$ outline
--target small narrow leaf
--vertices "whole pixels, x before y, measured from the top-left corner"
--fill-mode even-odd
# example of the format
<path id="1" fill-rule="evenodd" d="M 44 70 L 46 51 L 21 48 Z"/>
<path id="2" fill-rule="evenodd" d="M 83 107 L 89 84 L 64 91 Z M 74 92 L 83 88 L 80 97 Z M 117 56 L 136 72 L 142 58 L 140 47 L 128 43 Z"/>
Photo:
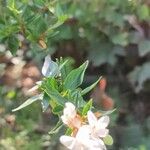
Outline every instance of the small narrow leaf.
<path id="1" fill-rule="evenodd" d="M 38 100 L 42 100 L 43 96 L 43 94 L 39 94 L 39 95 L 34 96 L 30 98 L 18 107 L 12 110 L 13 112 L 16 111 L 17 111 L 25 107 L 26 107 L 34 102 Z"/>
<path id="2" fill-rule="evenodd" d="M 87 102 L 89 103 L 85 103 L 87 104 L 83 107 L 82 113 L 82 117 L 83 116 L 87 115 L 87 113 L 92 107 L 92 99 Z"/>
<path id="3" fill-rule="evenodd" d="M 112 109 L 114 110 L 104 111 L 99 111 L 101 115 L 102 113 L 102 116 L 106 115 L 110 115 L 112 113 L 116 111 L 116 109 Z"/>
<path id="4" fill-rule="evenodd" d="M 59 70 L 61 70 L 68 61 L 69 60 L 65 60 L 59 67 Z"/>
<path id="5" fill-rule="evenodd" d="M 85 72 L 86 69 L 88 65 L 88 61 L 87 61 L 78 68 L 71 71 L 66 78 L 64 82 L 64 87 L 67 89 L 73 90 L 82 84 Z"/>
<path id="6" fill-rule="evenodd" d="M 63 126 L 63 125 L 62 121 L 58 121 L 58 122 L 54 128 L 49 132 L 50 135 L 58 133 L 59 131 Z"/>
<path id="7" fill-rule="evenodd" d="M 81 91 L 81 94 L 84 95 L 93 89 L 96 85 L 102 78 L 101 76 L 97 81 L 88 87 Z"/>
<path id="8" fill-rule="evenodd" d="M 45 93 L 44 94 L 43 98 L 41 102 L 43 112 L 45 112 L 47 109 L 49 105 L 49 99 L 50 99 L 48 95 Z"/>

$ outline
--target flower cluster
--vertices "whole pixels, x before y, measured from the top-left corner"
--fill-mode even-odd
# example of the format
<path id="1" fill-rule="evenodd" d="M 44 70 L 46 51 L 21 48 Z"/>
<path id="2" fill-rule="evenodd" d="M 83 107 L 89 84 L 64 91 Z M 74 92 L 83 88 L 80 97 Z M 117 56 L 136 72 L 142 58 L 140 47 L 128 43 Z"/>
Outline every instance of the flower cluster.
<path id="1" fill-rule="evenodd" d="M 63 123 L 73 130 L 72 134 L 70 136 L 64 135 L 60 137 L 60 142 L 69 149 L 72 150 L 106 150 L 106 147 L 102 139 L 108 135 L 109 131 L 106 127 L 108 126 L 109 122 L 109 118 L 108 116 L 104 116 L 98 119 L 92 111 L 90 109 L 87 113 L 86 119 L 79 115 L 77 112 L 75 107 L 72 103 L 68 102 L 67 102 L 63 111 L 63 115 L 61 117 Z"/>

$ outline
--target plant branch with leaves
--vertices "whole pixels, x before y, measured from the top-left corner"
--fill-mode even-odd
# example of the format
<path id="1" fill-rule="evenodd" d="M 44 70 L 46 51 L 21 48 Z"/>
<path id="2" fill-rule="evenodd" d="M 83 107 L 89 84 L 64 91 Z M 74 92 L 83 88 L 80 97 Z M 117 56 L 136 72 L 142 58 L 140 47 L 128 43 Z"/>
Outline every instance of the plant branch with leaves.
<path id="1" fill-rule="evenodd" d="M 83 81 L 85 72 L 88 66 L 88 61 L 87 61 L 77 68 L 72 70 L 67 69 L 68 63 L 67 59 L 65 62 L 62 58 L 56 60 L 56 62 L 52 61 L 50 57 L 46 55 L 44 64 L 42 69 L 42 73 L 44 77 L 42 80 L 38 82 L 36 86 L 31 89 L 32 90 L 39 89 L 39 94 L 34 96 L 30 98 L 17 108 L 12 111 L 16 111 L 19 110 L 31 104 L 36 101 L 41 101 L 42 107 L 44 112 L 50 105 L 53 114 L 57 115 L 60 118 L 55 128 L 50 131 L 50 135 L 58 132 L 61 127 L 65 127 L 66 130 L 65 135 L 61 136 L 60 139 L 61 143 L 69 149 L 75 149 L 73 150 L 82 149 L 101 150 L 106 149 L 105 144 L 112 145 L 112 138 L 109 134 L 109 130 L 106 128 L 109 123 L 109 117 L 105 114 L 102 113 L 93 106 L 92 99 L 88 101 L 84 100 L 83 96 L 95 87 L 98 82 L 100 81 L 101 77 L 94 83 L 85 89 L 81 89 L 80 86 Z"/>

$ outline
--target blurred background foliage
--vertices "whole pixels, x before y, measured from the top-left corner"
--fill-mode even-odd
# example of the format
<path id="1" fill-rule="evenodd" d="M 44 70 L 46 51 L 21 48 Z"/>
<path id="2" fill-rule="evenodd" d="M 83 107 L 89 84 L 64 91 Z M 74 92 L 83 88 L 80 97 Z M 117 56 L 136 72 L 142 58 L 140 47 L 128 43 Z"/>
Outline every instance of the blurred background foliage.
<path id="1" fill-rule="evenodd" d="M 112 134 L 114 138 L 114 145 L 108 149 L 112 150 L 149 150 L 150 148 L 150 90 L 150 0 L 85 0 L 87 1 L 78 0 L 0 0 L 0 149 L 5 150 L 30 150 L 35 149 L 39 150 L 61 149 L 57 141 L 58 137 L 51 137 L 47 134 L 50 129 L 54 125 L 57 118 L 51 115 L 50 110 L 43 113 L 40 105 L 34 104 L 27 108 L 16 113 L 12 113 L 11 110 L 23 102 L 30 95 L 27 91 L 35 84 L 35 82 L 41 79 L 41 74 L 40 72 L 44 57 L 49 54 L 54 58 L 62 56 L 70 58 L 70 67 L 78 66 L 88 58 L 90 61 L 90 65 L 86 74 L 86 78 L 83 86 L 90 84 L 100 75 L 105 77 L 99 84 L 95 90 L 88 95 L 87 99 L 93 96 L 95 104 L 103 110 L 118 109 L 111 116 L 112 121 L 110 126 Z"/>

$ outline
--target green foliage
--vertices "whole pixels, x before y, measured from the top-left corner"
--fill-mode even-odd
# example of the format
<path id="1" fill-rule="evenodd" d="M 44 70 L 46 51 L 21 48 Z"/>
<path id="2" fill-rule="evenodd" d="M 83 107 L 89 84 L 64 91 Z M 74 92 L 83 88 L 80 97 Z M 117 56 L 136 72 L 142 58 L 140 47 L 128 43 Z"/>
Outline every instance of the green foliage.
<path id="1" fill-rule="evenodd" d="M 150 51 L 150 41 L 148 40 L 142 40 L 144 41 L 140 41 L 140 43 L 138 45 L 139 55 L 142 57 L 149 53 Z"/>
<path id="2" fill-rule="evenodd" d="M 92 100 L 89 100 L 88 103 L 87 102 L 83 108 L 82 113 L 83 116 L 87 115 L 87 113 L 90 109 L 91 111 L 92 105 Z"/>
<path id="3" fill-rule="evenodd" d="M 18 1 L 12 0 L 8 0 L 4 2 L 2 0 L 0 3 L 0 10 L 1 8 L 0 15 L 0 42 L 4 43 L 8 46 L 7 47 L 11 52 L 11 53 L 15 55 L 17 51 L 22 45 L 25 40 L 28 40 L 31 44 L 31 45 L 35 43 L 41 47 L 41 48 L 45 48 L 48 46 L 46 46 L 49 42 L 49 38 L 55 34 L 56 33 L 55 29 L 59 27 L 67 18 L 67 15 L 63 13 L 60 6 L 58 1 L 51 1 L 51 2 L 46 0 L 42 1 L 28 1 L 20 0 L 22 1 L 16 0 Z M 22 35 L 25 39 L 24 41 L 18 38 L 18 35 Z M 29 47 L 30 48 L 33 46 Z"/>
<path id="4" fill-rule="evenodd" d="M 64 108 L 66 102 L 70 102 L 74 104 L 78 110 L 79 113 L 84 117 L 86 116 L 88 111 L 93 107 L 92 104 L 92 99 L 87 102 L 83 99 L 82 95 L 85 94 L 91 90 L 99 82 L 101 78 L 89 87 L 84 90 L 81 90 L 81 88 L 79 88 L 83 81 L 85 73 L 86 70 L 88 65 L 88 60 L 76 69 L 72 69 L 72 70 L 65 78 L 64 74 L 62 79 L 61 74 L 62 73 L 58 74 L 55 73 L 53 77 L 52 74 L 59 67 L 61 72 L 66 66 L 69 61 L 63 61 L 61 57 L 60 60 L 57 60 L 57 63 L 48 58 L 50 56 L 46 56 L 42 71 L 46 72 L 46 74 L 44 73 L 42 74 L 46 75 L 43 79 L 41 84 L 39 84 L 39 87 L 41 94 L 34 96 L 30 98 L 17 108 L 12 111 L 17 111 L 29 105 L 38 100 L 40 100 L 42 105 L 43 111 L 44 111 L 50 106 L 52 110 L 52 112 L 60 117 Z M 59 130 L 62 126 L 62 122 L 60 120 L 50 133 L 51 134 L 58 132 Z M 55 64 L 53 63 L 57 64 L 55 66 L 50 64 Z M 49 68 L 51 68 L 50 66 L 55 67 L 51 69 Z"/>
<path id="5" fill-rule="evenodd" d="M 67 89 L 75 90 L 73 89 L 75 89 L 82 84 L 84 76 L 85 71 L 88 65 L 88 61 L 86 62 L 80 66 L 80 67 L 76 69 L 71 71 L 67 76 L 65 79 L 64 83 L 64 87 Z"/>
<path id="6" fill-rule="evenodd" d="M 82 90 L 81 94 L 84 95 L 93 89 L 98 83 L 101 79 L 103 77 L 100 77 L 97 81 L 88 87 L 83 90 Z"/>
<path id="7" fill-rule="evenodd" d="M 124 77 L 124 82 L 126 82 L 126 77 L 128 73 L 128 78 L 136 92 L 140 92 L 140 90 L 144 90 L 145 85 L 150 78 L 149 55 L 150 51 L 149 32 L 149 28 L 150 12 L 148 0 L 124 0 L 123 2 L 120 0 L 98 0 L 86 1 L 54 0 L 4 0 L 0 2 L 0 42 L 6 46 L 6 50 L 9 50 L 14 56 L 19 48 L 23 53 L 22 57 L 26 59 L 26 56 L 34 59 L 39 58 L 35 61 L 40 64 L 46 52 L 52 54 L 57 50 L 63 50 L 66 41 L 72 41 L 79 52 L 85 59 L 85 56 L 92 62 L 90 66 L 101 67 L 103 71 L 110 75 L 112 71 L 115 72 L 115 80 Z M 61 116 L 65 101 L 70 101 L 77 106 L 79 113 L 86 115 L 87 111 L 92 108 L 92 101 L 85 102 L 82 96 L 94 88 L 100 79 L 99 79 L 90 86 L 82 90 L 80 86 L 83 80 L 82 76 L 86 70 L 82 69 L 78 76 L 68 77 L 72 70 L 74 71 L 72 67 L 74 63 L 70 58 L 68 62 L 61 59 L 57 62 L 60 69 L 54 65 L 53 68 L 60 71 L 61 77 L 59 75 L 43 79 L 42 86 L 39 86 L 40 92 L 45 96 L 40 100 L 43 111 L 46 111 L 49 106 L 54 114 Z M 144 136 L 138 127 L 135 125 L 124 130 L 122 136 L 118 137 L 123 141 L 119 144 L 127 149 L 140 150 L 149 150 L 150 148 L 148 136 L 144 138 Z M 21 142 L 24 141 L 24 145 L 18 147 L 13 144 L 19 141 L 12 137 L 0 141 L 0 146 L 7 146 L 6 149 L 10 149 L 10 147 L 18 149 L 39 149 L 41 141 L 31 142 L 27 135 L 21 136 L 19 132 L 18 138 Z M 32 104 L 29 109 L 30 111 L 18 112 L 22 114 L 17 117 L 22 121 L 21 126 L 32 126 L 33 122 L 28 120 L 30 115 L 31 118 L 38 117 L 36 109 L 33 108 L 35 104 Z M 6 109 L 10 110 L 10 100 L 13 100 L 17 96 L 17 92 L 13 89 L 5 93 L 6 102 L 7 104 Z M 38 99 L 32 97 L 15 110 L 18 110 L 29 105 Z M 116 105 L 118 105 L 118 101 L 123 105 L 128 106 L 127 102 L 114 99 Z M 114 111 L 98 111 L 104 115 L 108 115 Z M 4 66 L 0 64 L 0 76 L 3 75 Z M 60 128 L 56 126 L 51 133 L 57 133 Z M 105 64 L 111 65 L 110 70 L 106 67 L 104 70 Z M 69 130 L 65 133 L 69 135 L 73 132 Z M 27 52 L 23 49 L 24 45 L 27 46 Z M 122 100 L 125 94 L 121 94 L 121 98 L 116 97 Z M 3 98 L 1 98 L 0 103 L 4 103 Z M 51 72 L 52 66 L 51 64 L 49 72 Z M 21 36 L 25 39 L 23 40 L 19 37 Z M 0 50 L 0 52 L 5 53 L 5 51 Z M 1 132 L 5 135 L 5 130 Z M 75 79 L 77 82 L 73 83 Z M 128 100 L 132 103 L 131 99 Z M 3 94 L 3 90 L 0 93 Z M 134 115 L 139 115 L 135 113 Z"/>
<path id="8" fill-rule="evenodd" d="M 38 100 L 41 100 L 43 98 L 43 94 L 38 94 L 40 95 L 36 95 L 32 97 L 27 100 L 21 105 L 15 109 L 11 110 L 13 111 L 17 111 L 25 107 L 26 107 L 34 102 Z"/>
<path id="9" fill-rule="evenodd" d="M 129 73 L 128 77 L 131 82 L 133 86 L 134 88 L 135 86 L 135 91 L 138 92 L 143 88 L 143 86 L 144 82 L 148 80 L 149 78 L 150 80 L 150 63 L 148 62 L 146 63 L 141 66 L 134 67 L 136 68 L 130 73 Z"/>
<path id="10" fill-rule="evenodd" d="M 49 132 L 50 136 L 52 133 L 52 135 L 58 133 L 61 128 L 62 128 L 63 124 L 61 121 L 58 121 L 58 122 L 54 128 L 50 130 L 52 131 Z"/>
<path id="11" fill-rule="evenodd" d="M 126 0 L 122 3 L 121 1 L 117 0 L 118 1 L 111 0 L 107 1 L 103 0 L 99 1 L 98 0 L 90 1 L 79 1 L 71 3 L 67 0 L 59 3 L 64 11 L 69 17 L 66 24 L 65 24 L 59 28 L 60 34 L 53 39 L 58 42 L 67 39 L 71 39 L 73 38 L 77 45 L 82 49 L 82 48 L 86 50 L 88 57 L 93 63 L 95 66 L 99 66 L 105 63 L 107 63 L 111 65 L 115 65 L 117 61 L 116 54 L 114 47 L 119 46 L 121 47 L 120 51 L 124 50 L 123 51 L 125 55 L 125 46 L 129 45 L 135 39 L 130 39 L 131 34 L 136 31 L 134 28 L 138 30 L 140 26 L 140 21 L 144 20 L 148 22 L 150 17 L 149 8 L 148 4 L 146 2 L 137 0 L 131 1 Z M 138 23 L 138 19 L 140 20 Z M 143 38 L 146 39 L 146 37 Z M 85 45 L 82 44 L 85 43 Z M 136 38 L 138 37 L 133 37 Z"/>
<path id="12" fill-rule="evenodd" d="M 104 143 L 107 145 L 112 145 L 113 143 L 113 138 L 109 135 L 107 135 L 104 139 Z"/>

